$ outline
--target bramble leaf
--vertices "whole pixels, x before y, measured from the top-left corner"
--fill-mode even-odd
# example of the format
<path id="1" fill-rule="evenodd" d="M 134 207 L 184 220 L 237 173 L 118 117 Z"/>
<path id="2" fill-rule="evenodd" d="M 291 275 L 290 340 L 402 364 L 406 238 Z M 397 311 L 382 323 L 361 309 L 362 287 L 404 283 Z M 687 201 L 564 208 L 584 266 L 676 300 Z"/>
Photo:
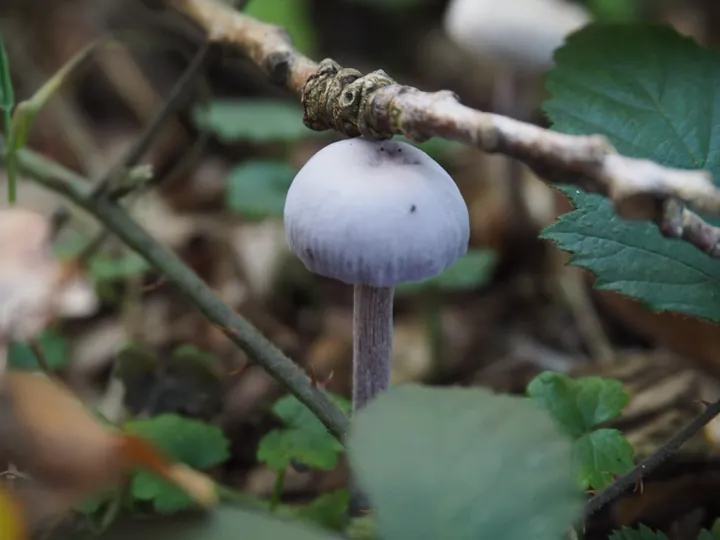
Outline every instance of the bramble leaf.
<path id="1" fill-rule="evenodd" d="M 660 532 L 653 531 L 646 526 L 641 524 L 637 530 L 626 527 L 621 528 L 620 530 L 615 532 L 610 536 L 610 540 L 667 540 L 667 536 Z"/>
<path id="2" fill-rule="evenodd" d="M 151 443 L 171 459 L 185 464 L 196 469 L 206 469 L 226 461 L 229 457 L 229 443 L 219 427 L 172 414 L 164 414 L 145 420 L 128 421 L 125 425 L 125 431 L 143 438 Z M 140 500 L 151 501 L 157 512 L 167 514 L 194 507 L 192 499 L 178 487 L 169 484 L 148 471 L 142 470 L 134 474 L 131 486 L 131 495 Z"/>
<path id="3" fill-rule="evenodd" d="M 322 470 L 333 470 L 337 465 L 339 457 L 344 447 L 329 433 L 325 427 L 310 410 L 293 396 L 285 396 L 278 401 L 273 408 L 273 413 L 284 423 L 285 427 L 273 430 L 263 437 L 257 450 L 257 459 L 276 471 L 283 471 L 295 460 L 306 466 Z M 345 398 L 328 393 L 331 400 L 346 413 L 350 411 L 350 404 Z"/>
<path id="4" fill-rule="evenodd" d="M 500 538 L 507 540 L 555 540 L 562 537 L 581 512 L 584 498 L 576 482 L 572 462 L 572 443 L 547 414 L 526 398 L 495 394 L 480 388 L 436 388 L 409 385 L 392 387 L 355 415 L 347 441 L 351 467 L 360 487 L 368 496 L 373 507 L 379 538 L 410 538 L 414 540 Z"/>
<path id="5" fill-rule="evenodd" d="M 562 374 L 551 372 L 543 372 L 534 378 L 528 386 L 527 393 L 536 403 L 550 412 L 568 434 L 577 438 L 605 422 L 618 418 L 629 402 L 629 397 L 620 381 L 595 377 L 586 377 L 574 379 Z"/>
<path id="6" fill-rule="evenodd" d="M 720 178 L 720 126 L 712 112 L 720 108 L 720 59 L 717 54 L 700 46 L 668 27 L 650 24 L 616 25 L 590 25 L 570 36 L 555 56 L 557 66 L 548 76 L 548 89 L 553 97 L 543 105 L 556 131 L 573 134 L 600 134 L 606 136 L 620 153 L 633 157 L 651 159 L 663 165 L 687 169 L 704 168 L 710 170 L 716 180 Z M 573 255 L 571 263 L 588 269 L 598 277 L 596 288 L 612 290 L 640 300 L 655 311 L 678 311 L 720 322 L 720 306 L 714 299 L 720 295 L 720 271 L 715 261 L 694 247 L 682 242 L 661 237 L 655 226 L 646 222 L 627 222 L 616 217 L 606 198 L 567 188 L 576 209 L 545 230 L 542 235 Z"/>
<path id="7" fill-rule="evenodd" d="M 230 208 L 243 215 L 246 219 L 259 220 L 269 217 L 282 217 L 287 192 L 291 184 L 296 172 L 290 165 L 280 162 L 271 162 L 256 160 L 247 161 L 236 167 L 229 174 L 227 186 L 227 201 Z"/>

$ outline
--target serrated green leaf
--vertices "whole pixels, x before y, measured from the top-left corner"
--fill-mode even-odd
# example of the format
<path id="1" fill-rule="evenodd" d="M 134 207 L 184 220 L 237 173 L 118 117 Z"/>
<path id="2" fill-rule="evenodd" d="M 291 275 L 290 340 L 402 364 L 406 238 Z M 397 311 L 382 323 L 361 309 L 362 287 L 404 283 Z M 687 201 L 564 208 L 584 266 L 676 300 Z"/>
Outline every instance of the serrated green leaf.
<path id="1" fill-rule="evenodd" d="M 687 169 L 709 168 L 717 182 L 720 176 L 720 126 L 712 112 L 720 109 L 720 61 L 716 53 L 705 49 L 666 26 L 633 24 L 629 25 L 592 25 L 570 36 L 555 55 L 556 67 L 548 76 L 548 89 L 553 97 L 543 105 L 556 130 L 573 134 L 600 134 L 606 136 L 623 155 L 654 160 L 663 165 Z M 575 189 L 573 199 L 578 209 L 547 229 L 543 235 L 574 255 L 572 263 L 587 268 L 598 276 L 597 286 L 639 299 L 655 310 L 680 311 L 720 322 L 720 309 L 715 299 L 719 293 L 717 262 L 686 243 L 662 238 L 650 223 L 632 223 L 610 218 L 610 208 L 602 198 L 582 194 Z"/>
<path id="2" fill-rule="evenodd" d="M 338 490 L 334 492 L 325 494 L 315 499 L 308 505 L 295 509 L 293 513 L 297 519 L 313 523 L 327 529 L 337 531 L 342 531 L 345 526 L 350 498 L 350 493 L 346 490 Z"/>
<path id="3" fill-rule="evenodd" d="M 575 441 L 575 455 L 580 468 L 581 482 L 583 489 L 590 489 L 601 490 L 612 484 L 614 480 L 614 475 L 621 475 L 632 469 L 634 465 L 633 459 L 634 451 L 632 446 L 622 433 L 614 429 L 601 429 L 584 435 Z"/>
<path id="4" fill-rule="evenodd" d="M 492 275 L 497 261 L 497 256 L 494 252 L 487 250 L 471 250 L 465 256 L 461 258 L 452 266 L 436 277 L 420 282 L 404 283 L 397 286 L 395 291 L 399 294 L 410 294 L 426 288 L 435 288 L 445 291 L 463 291 L 480 287 L 486 283 Z"/>
<path id="5" fill-rule="evenodd" d="M 229 457 L 229 442 L 219 427 L 172 414 L 164 414 L 145 420 L 138 420 L 127 422 L 124 427 L 125 431 L 144 438 L 172 459 L 197 469 L 206 469 L 226 461 Z M 157 512 L 167 514 L 194 507 L 194 503 L 188 495 L 180 489 L 165 482 L 148 471 L 140 470 L 133 477 L 130 490 L 133 496 L 140 500 L 152 501 L 154 507 Z"/>
<path id="6" fill-rule="evenodd" d="M 355 415 L 347 441 L 351 468 L 361 489 L 367 494 L 373 507 L 379 537 L 391 539 L 435 540 L 439 538 L 466 540 L 481 538 L 511 540 L 558 540 L 581 514 L 584 498 L 576 483 L 572 460 L 572 444 L 547 414 L 526 398 L 498 395 L 479 388 L 436 388 L 408 385 L 392 387 Z"/>
<path id="7" fill-rule="evenodd" d="M 565 375 L 548 371 L 540 374 L 531 381 L 527 388 L 527 393 L 534 402 L 550 412 L 568 434 L 575 438 L 579 437 L 605 422 L 618 418 L 630 399 L 620 381 L 595 377 L 586 377 L 573 379 Z"/>
<path id="8" fill-rule="evenodd" d="M 57 332 L 52 330 L 45 330 L 39 335 L 38 342 L 46 361 L 51 369 L 55 371 L 67 367 L 71 360 L 69 344 L 65 338 Z M 11 342 L 9 349 L 9 365 L 12 369 L 25 370 L 40 370 L 36 355 L 28 343 L 21 342 Z"/>
<path id="9" fill-rule="evenodd" d="M 343 446 L 328 432 L 326 428 L 308 408 L 293 396 L 285 396 L 278 401 L 273 408 L 273 413 L 284 423 L 285 427 L 273 430 L 264 436 L 258 447 L 257 459 L 276 471 L 284 471 L 295 460 L 309 467 L 324 470 L 333 470 L 337 465 Z M 345 412 L 349 413 L 351 404 L 344 398 L 328 393 L 328 397 Z"/>
<path id="10" fill-rule="evenodd" d="M 291 142 L 311 137 L 318 136 L 318 132 L 309 129 L 303 123 L 303 110 L 295 104 L 277 100 L 245 100 L 243 101 L 214 101 L 198 107 L 194 111 L 194 119 L 197 126 L 216 135 L 220 141 L 227 143 L 247 141 L 259 144 L 281 142 Z"/>
<path id="11" fill-rule="evenodd" d="M 239 165 L 230 172 L 227 182 L 227 202 L 229 207 L 249 220 L 260 220 L 270 217 L 282 217 L 287 192 L 296 173 L 295 169 L 286 163 L 252 160 Z"/>
<path id="12" fill-rule="evenodd" d="M 638 299 L 655 311 L 676 311 L 720 322 L 720 303 L 714 300 L 720 297 L 720 265 L 714 260 L 687 243 L 663 238 L 655 226 L 639 222 L 628 222 L 618 217 L 608 199 L 599 195 L 585 193 L 576 188 L 565 187 L 561 190 L 569 196 L 576 210 L 563 216 L 541 234 L 541 238 L 551 240 L 562 249 L 572 253 L 571 264 L 590 270 L 597 276 L 594 287 L 599 290 L 615 291 Z"/>
<path id="13" fill-rule="evenodd" d="M 637 530 L 626 527 L 621 528 L 620 530 L 615 532 L 610 536 L 610 540 L 668 540 L 666 536 L 661 532 L 655 532 L 646 526 L 641 524 Z"/>
<path id="14" fill-rule="evenodd" d="M 156 517 L 152 518 L 132 516 L 114 524 L 109 531 L 98 536 L 89 534 L 78 536 L 77 540 L 238 540 L 342 540 L 339 536 L 309 525 L 276 518 L 264 512 L 247 510 L 227 505 L 208 513 L 188 512 L 176 515 L 171 518 Z"/>

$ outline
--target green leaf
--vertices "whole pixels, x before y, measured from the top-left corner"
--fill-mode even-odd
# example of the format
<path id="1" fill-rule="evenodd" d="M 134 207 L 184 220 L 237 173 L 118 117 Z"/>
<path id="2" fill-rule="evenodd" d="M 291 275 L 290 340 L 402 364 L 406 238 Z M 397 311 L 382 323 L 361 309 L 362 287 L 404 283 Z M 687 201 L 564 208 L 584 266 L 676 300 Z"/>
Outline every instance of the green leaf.
<path id="1" fill-rule="evenodd" d="M 628 527 L 624 527 L 610 535 L 610 540 L 668 540 L 666 536 L 661 532 L 655 532 L 646 526 L 641 524 L 637 530 L 632 529 Z"/>
<path id="2" fill-rule="evenodd" d="M 39 335 L 38 342 L 47 363 L 53 371 L 62 369 L 68 366 L 71 360 L 70 349 L 67 340 L 60 334 L 52 330 L 45 330 Z M 9 349 L 9 364 L 12 369 L 25 370 L 40 370 L 36 356 L 29 344 L 21 342 L 11 342 Z"/>
<path id="3" fill-rule="evenodd" d="M 600 490 L 606 488 L 614 482 L 614 475 L 621 475 L 632 469 L 634 464 L 633 459 L 634 451 L 632 446 L 622 433 L 614 429 L 601 429 L 581 436 L 575 443 L 575 455 L 581 470 L 580 474 L 582 488 Z"/>
<path id="4" fill-rule="evenodd" d="M 0 32 L 0 108 L 4 111 L 11 112 L 15 103 L 13 86 L 9 61 L 4 43 L 4 38 Z M 7 130 L 10 126 L 6 124 L 5 129 Z"/>
<path id="5" fill-rule="evenodd" d="M 615 291 L 638 299 L 651 309 L 658 311 L 676 311 L 720 322 L 720 304 L 713 299 L 720 296 L 720 265 L 714 260 L 687 243 L 663 238 L 655 226 L 639 222 L 627 222 L 616 215 L 608 198 L 593 194 L 587 194 L 576 188 L 562 188 L 577 209 L 560 217 L 559 221 L 545 230 L 540 237 L 553 241 L 562 249 L 572 253 L 571 264 L 588 269 L 597 276 L 595 289 Z"/>
<path id="6" fill-rule="evenodd" d="M 688 169 L 705 168 L 712 172 L 716 180 L 720 179 L 720 126 L 712 112 L 720 109 L 720 61 L 716 53 L 703 48 L 666 26 L 634 25 L 592 25 L 570 36 L 555 56 L 557 66 L 549 75 L 547 87 L 553 97 L 543 105 L 557 131 L 574 134 L 600 134 L 606 136 L 623 155 L 654 160 L 663 165 Z M 720 321 L 720 307 L 714 300 L 720 293 L 718 262 L 683 242 L 662 238 L 653 224 L 610 219 L 613 214 L 606 199 L 572 190 L 571 194 L 577 209 L 546 230 L 543 236 L 573 254 L 572 264 L 587 268 L 598 276 L 597 287 L 618 292 L 639 299 L 655 310 L 672 310 Z"/>
<path id="7" fill-rule="evenodd" d="M 438 276 L 421 282 L 404 283 L 397 286 L 395 291 L 399 294 L 410 294 L 428 288 L 435 288 L 445 291 L 465 291 L 483 286 L 491 277 L 497 261 L 497 256 L 494 252 L 487 250 L 471 250 L 453 265 Z"/>
<path id="8" fill-rule="evenodd" d="M 250 160 L 236 167 L 229 173 L 227 188 L 227 201 L 230 208 L 243 215 L 246 219 L 259 220 L 269 217 L 282 217 L 287 192 L 296 172 L 290 165 L 278 162 L 267 162 L 256 160 Z"/>
<path id="9" fill-rule="evenodd" d="M 293 396 L 285 396 L 278 401 L 273 408 L 273 412 L 283 423 L 285 427 L 271 431 L 261 439 L 257 453 L 257 459 L 276 471 L 284 471 L 294 459 L 306 466 L 322 470 L 332 470 L 337 466 L 339 455 L 343 450 L 343 446 L 329 433 L 325 427 L 310 410 Z M 347 414 L 350 410 L 350 404 L 345 398 L 328 393 L 331 400 Z"/>
<path id="10" fill-rule="evenodd" d="M 310 505 L 298 508 L 294 511 L 294 515 L 297 519 L 314 523 L 330 530 L 341 531 L 345 525 L 349 503 L 350 495 L 347 490 L 339 490 L 334 492 L 325 494 L 313 500 Z"/>
<path id="11" fill-rule="evenodd" d="M 716 540 L 720 539 L 720 527 L 717 520 L 711 530 L 704 529 L 699 533 L 698 540 Z"/>
<path id="12" fill-rule="evenodd" d="M 575 439 L 604 423 L 619 417 L 629 402 L 629 397 L 620 381 L 595 377 L 587 377 L 574 379 L 562 374 L 550 372 L 543 372 L 534 378 L 528 386 L 527 391 L 530 398 L 543 408 L 548 410 L 566 432 Z"/>
<path id="13" fill-rule="evenodd" d="M 243 141 L 258 143 L 291 142 L 311 137 L 319 136 L 319 133 L 306 127 L 303 122 L 303 110 L 298 106 L 288 102 L 276 100 L 261 100 L 228 101 L 214 101 L 198 107 L 194 111 L 194 119 L 197 126 L 201 129 L 215 134 L 221 142 L 228 143 Z"/>
<path id="14" fill-rule="evenodd" d="M 174 461 L 180 462 L 197 469 L 206 469 L 224 462 L 229 458 L 229 443 L 219 427 L 172 414 L 163 414 L 150 419 L 130 421 L 125 424 L 125 430 L 148 441 Z M 131 493 L 139 500 L 152 501 L 154 507 L 157 512 L 167 514 L 194 507 L 194 503 L 187 494 L 177 487 L 171 485 L 144 469 L 134 474 L 131 486 Z"/>
<path id="15" fill-rule="evenodd" d="M 316 52 L 317 42 L 316 34 L 311 13 L 311 4 L 309 0 L 251 0 L 244 10 L 245 13 L 264 22 L 281 26 L 286 30 L 292 39 L 294 47 L 307 56 L 314 57 Z"/>
<path id="16" fill-rule="evenodd" d="M 480 388 L 434 388 L 408 385 L 393 387 L 355 415 L 347 441 L 350 463 L 360 488 L 367 493 L 374 508 L 379 537 L 391 539 L 434 540 L 440 538 L 460 540 L 481 538 L 511 540 L 558 540 L 581 514 L 584 498 L 576 483 L 572 460 L 572 444 L 547 414 L 526 398 L 497 395 Z"/>
<path id="17" fill-rule="evenodd" d="M 113 525 L 109 531 L 99 536 L 86 535 L 76 540 L 92 540 L 236 540 L 342 540 L 339 536 L 308 525 L 275 518 L 264 512 L 246 510 L 230 506 L 226 506 L 207 513 L 193 512 L 179 514 L 171 518 L 155 517 L 151 518 L 131 517 Z"/>
<path id="18" fill-rule="evenodd" d="M 96 255 L 90 260 L 89 271 L 91 277 L 97 281 L 115 281 L 142 274 L 151 267 L 144 258 L 135 252 L 128 252 L 120 257 L 111 257 L 104 255 Z"/>
<path id="19" fill-rule="evenodd" d="M 377 540 L 375 521 L 373 515 L 367 515 L 357 518 L 351 519 L 346 529 L 345 533 L 350 540 Z"/>

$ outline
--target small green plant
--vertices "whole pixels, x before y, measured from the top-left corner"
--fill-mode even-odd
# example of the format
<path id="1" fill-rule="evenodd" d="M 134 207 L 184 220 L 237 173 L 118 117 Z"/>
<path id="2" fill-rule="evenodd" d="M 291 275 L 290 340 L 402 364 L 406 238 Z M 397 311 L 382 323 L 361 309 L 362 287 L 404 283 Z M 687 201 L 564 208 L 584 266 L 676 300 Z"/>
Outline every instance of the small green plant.
<path id="1" fill-rule="evenodd" d="M 564 375 L 545 371 L 528 384 L 527 392 L 530 398 L 540 406 L 548 411 L 561 427 L 574 441 L 574 455 L 579 467 L 580 481 L 582 489 L 600 490 L 609 486 L 616 476 L 628 472 L 633 466 L 633 448 L 621 432 L 615 429 L 600 428 L 604 423 L 620 417 L 623 409 L 629 402 L 629 397 L 624 390 L 620 381 L 591 377 L 572 379 Z"/>

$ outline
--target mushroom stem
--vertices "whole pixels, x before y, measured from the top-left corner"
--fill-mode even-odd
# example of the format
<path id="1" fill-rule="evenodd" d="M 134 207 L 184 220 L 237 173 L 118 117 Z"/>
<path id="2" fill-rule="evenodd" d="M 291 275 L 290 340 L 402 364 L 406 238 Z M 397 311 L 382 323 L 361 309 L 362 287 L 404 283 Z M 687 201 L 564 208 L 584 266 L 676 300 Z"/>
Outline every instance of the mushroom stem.
<path id="1" fill-rule="evenodd" d="M 359 410 L 369 403 L 377 394 L 386 390 L 390 386 L 393 324 L 393 303 L 394 287 L 375 287 L 356 283 L 354 287 L 354 303 L 353 326 L 354 343 L 353 350 L 353 411 Z"/>

